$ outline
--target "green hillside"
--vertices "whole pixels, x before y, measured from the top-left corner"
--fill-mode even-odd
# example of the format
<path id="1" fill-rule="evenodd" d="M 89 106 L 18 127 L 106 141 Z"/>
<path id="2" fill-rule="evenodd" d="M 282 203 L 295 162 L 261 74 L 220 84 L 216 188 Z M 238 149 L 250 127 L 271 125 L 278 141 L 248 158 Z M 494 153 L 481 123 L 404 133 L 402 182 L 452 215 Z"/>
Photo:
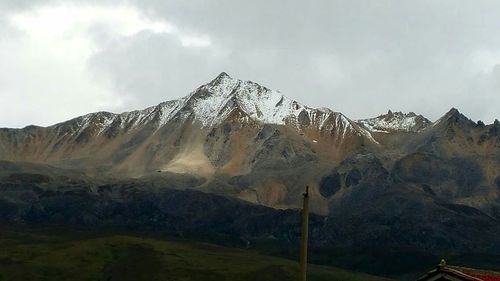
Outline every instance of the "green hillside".
<path id="1" fill-rule="evenodd" d="M 297 266 L 295 262 L 285 259 L 261 255 L 248 250 L 227 248 L 208 244 L 170 241 L 122 235 L 97 235 L 93 236 L 77 234 L 44 233 L 25 231 L 1 230 L 0 235 L 0 280 L 122 280 L 204 280 L 259 281 L 272 280 L 296 280 Z M 387 280 L 378 277 L 321 266 L 310 266 L 310 280 Z"/>

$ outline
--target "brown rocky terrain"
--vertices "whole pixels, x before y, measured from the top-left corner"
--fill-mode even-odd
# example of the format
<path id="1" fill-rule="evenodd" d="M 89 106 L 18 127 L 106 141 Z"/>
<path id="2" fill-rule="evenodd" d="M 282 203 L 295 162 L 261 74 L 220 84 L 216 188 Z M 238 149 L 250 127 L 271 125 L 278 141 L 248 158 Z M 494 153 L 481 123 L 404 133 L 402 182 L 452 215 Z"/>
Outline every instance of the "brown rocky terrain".
<path id="1" fill-rule="evenodd" d="M 69 224 L 142 229 L 182 234 L 193 232 L 216 234 L 233 239 L 276 239 L 282 243 L 296 243 L 297 213 L 287 209 L 300 207 L 301 194 L 306 184 L 311 187 L 312 209 L 315 214 L 312 230 L 313 248 L 319 252 L 336 248 L 363 249 L 376 247 L 433 252 L 444 251 L 487 254 L 500 252 L 500 121 L 489 124 L 474 122 L 454 108 L 434 123 L 415 113 L 389 112 L 374 118 L 356 121 L 331 110 L 310 108 L 253 82 L 234 79 L 223 73 L 212 81 L 196 89 L 186 97 L 142 110 L 117 114 L 105 112 L 93 113 L 47 127 L 28 126 L 22 129 L 0 129 L 0 222 Z"/>
<path id="2" fill-rule="evenodd" d="M 0 129 L 0 160 L 46 164 L 59 168 L 80 170 L 92 177 L 138 178 L 161 172 L 198 175 L 206 179 L 205 185 L 196 188 L 209 191 L 218 190 L 250 201 L 276 207 L 288 207 L 296 205 L 296 198 L 305 184 L 317 185 L 314 179 L 318 177 L 318 169 L 338 163 L 350 153 L 362 147 L 378 145 L 368 131 L 340 113 L 325 109 L 315 109 L 304 106 L 258 84 L 233 79 L 223 73 L 211 82 L 197 89 L 188 96 L 179 100 L 166 102 L 144 110 L 118 114 L 100 112 L 83 116 L 48 127 L 29 126 L 23 129 Z M 286 175 L 292 173 L 311 173 L 291 182 Z M 246 178 L 249 185 L 244 189 L 229 183 L 238 182 L 240 178 Z"/>

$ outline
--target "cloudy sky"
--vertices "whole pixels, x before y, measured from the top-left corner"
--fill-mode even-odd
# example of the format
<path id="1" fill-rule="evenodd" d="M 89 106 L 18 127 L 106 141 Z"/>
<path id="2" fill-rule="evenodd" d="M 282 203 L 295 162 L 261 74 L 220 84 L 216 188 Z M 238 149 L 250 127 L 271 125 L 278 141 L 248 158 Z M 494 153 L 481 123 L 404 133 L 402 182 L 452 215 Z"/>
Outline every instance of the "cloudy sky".
<path id="1" fill-rule="evenodd" d="M 389 109 L 422 114 L 434 120 L 454 106 L 474 120 L 482 120 L 488 123 L 500 117 L 500 1 L 421 0 L 417 1 L 295 0 L 254 0 L 250 1 L 220 0 L 39 1 L 35 0 L 0 0 L 0 127 L 22 127 L 29 124 L 48 125 L 90 112 L 103 110 L 117 112 L 138 109 L 183 96 L 198 86 L 209 81 L 223 71 L 236 78 L 255 81 L 310 106 L 328 107 L 355 119 L 375 116 Z"/>

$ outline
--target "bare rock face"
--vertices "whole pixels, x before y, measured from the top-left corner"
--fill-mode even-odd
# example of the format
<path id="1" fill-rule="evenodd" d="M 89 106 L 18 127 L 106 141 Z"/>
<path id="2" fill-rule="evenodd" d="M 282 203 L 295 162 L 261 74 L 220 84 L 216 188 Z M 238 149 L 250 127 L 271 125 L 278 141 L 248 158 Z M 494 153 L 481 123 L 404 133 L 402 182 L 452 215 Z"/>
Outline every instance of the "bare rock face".
<path id="1" fill-rule="evenodd" d="M 408 113 L 396 112 L 392 112 L 390 109 L 387 114 L 381 115 L 377 117 L 368 119 L 358 120 L 357 123 L 369 130 L 373 132 L 383 133 L 406 132 L 412 132 L 416 133 L 425 129 L 431 125 L 430 121 L 421 115 L 417 115 L 412 112 Z"/>
<path id="2" fill-rule="evenodd" d="M 211 180 L 221 177 L 249 174 L 261 170 L 283 171 L 292 167 L 299 167 L 307 163 L 312 166 L 324 161 L 338 161 L 346 155 L 364 145 L 378 145 L 369 132 L 340 113 L 325 109 L 310 108 L 281 94 L 253 82 L 234 79 L 223 72 L 212 81 L 201 86 L 185 97 L 140 110 L 118 114 L 103 112 L 89 114 L 45 128 L 32 126 L 21 129 L 0 129 L 0 159 L 16 162 L 20 161 L 52 165 L 56 167 L 81 170 L 92 176 L 110 176 L 123 178 L 147 176 L 158 171 L 199 175 Z M 288 196 L 280 196 L 280 205 L 294 205 L 286 200 Z M 276 201 L 266 199 L 266 192 L 260 192 L 263 202 Z"/>
<path id="3" fill-rule="evenodd" d="M 86 206 L 88 210 L 102 210 L 100 206 L 87 206 L 105 192 L 107 197 L 102 204 L 124 199 L 118 190 L 127 189 L 126 194 L 133 196 L 135 191 L 148 190 L 146 202 L 152 202 L 156 193 L 166 189 L 190 189 L 227 196 L 279 209 L 300 207 L 300 195 L 306 185 L 311 187 L 311 207 L 314 212 L 329 217 L 317 238 L 325 243 L 340 241 L 350 244 L 380 243 L 431 248 L 442 242 L 451 247 L 458 245 L 463 248 L 496 244 L 490 238 L 500 234 L 494 226 L 500 216 L 500 123 L 488 124 L 474 122 L 453 108 L 435 123 L 416 113 L 389 112 L 374 118 L 353 121 L 341 113 L 324 108 L 309 107 L 254 82 L 235 79 L 223 72 L 212 81 L 199 87 L 185 97 L 140 110 L 118 114 L 106 112 L 91 113 L 48 127 L 29 126 L 22 129 L 0 129 L 0 205 L 4 218 L 13 218 L 17 212 L 5 210 L 31 210 L 23 204 L 47 192 L 60 192 L 54 202 L 64 197 Z M 446 237 L 446 231 L 453 232 L 451 225 L 461 225 L 466 222 L 469 226 L 460 226 L 459 230 L 468 240 L 478 234 L 477 245 L 457 235 Z M 141 204 L 137 210 L 138 226 L 148 220 L 139 214 L 146 206 Z M 484 236 L 473 229 L 475 224 L 484 226 Z M 21 187 L 30 187 L 23 196 L 14 190 Z M 43 217 L 51 214 L 37 210 L 35 205 L 33 211 Z M 127 197 L 127 203 L 136 206 L 136 199 Z M 78 220 L 89 218 L 75 210 Z M 143 211 L 158 220 L 153 211 Z M 72 193 L 67 195 L 59 188 Z"/>

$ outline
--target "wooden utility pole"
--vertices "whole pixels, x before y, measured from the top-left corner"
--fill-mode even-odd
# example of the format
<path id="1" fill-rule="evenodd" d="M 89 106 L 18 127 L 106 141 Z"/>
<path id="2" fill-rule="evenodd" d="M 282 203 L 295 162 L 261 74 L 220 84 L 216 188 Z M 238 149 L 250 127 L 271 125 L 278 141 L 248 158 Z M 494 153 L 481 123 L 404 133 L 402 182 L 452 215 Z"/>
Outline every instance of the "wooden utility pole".
<path id="1" fill-rule="evenodd" d="M 307 259 L 308 237 L 308 231 L 309 209 L 309 186 L 306 186 L 305 194 L 303 192 L 303 200 L 302 223 L 301 239 L 300 258 L 300 274 L 299 281 L 307 281 Z"/>

